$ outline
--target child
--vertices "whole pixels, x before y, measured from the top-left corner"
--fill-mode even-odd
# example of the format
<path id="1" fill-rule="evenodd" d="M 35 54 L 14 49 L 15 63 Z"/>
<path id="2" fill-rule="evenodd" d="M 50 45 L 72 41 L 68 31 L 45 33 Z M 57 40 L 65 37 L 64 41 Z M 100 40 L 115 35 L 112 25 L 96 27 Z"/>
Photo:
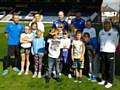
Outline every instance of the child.
<path id="1" fill-rule="evenodd" d="M 82 32 L 78 31 L 76 33 L 76 39 L 72 41 L 71 54 L 71 56 L 73 63 L 72 67 L 75 69 L 76 79 L 74 82 L 78 82 L 81 83 L 82 81 L 82 70 L 84 67 L 84 57 L 85 47 L 83 41 L 81 39 L 81 33 Z"/>
<path id="2" fill-rule="evenodd" d="M 31 25 L 31 30 L 33 34 L 34 37 L 36 37 L 36 32 L 38 29 L 37 23 L 35 22 L 34 21 Z"/>
<path id="3" fill-rule="evenodd" d="M 42 35 L 42 32 L 39 30 L 37 30 L 36 34 L 37 34 L 35 38 L 33 40 L 33 47 L 32 45 L 31 51 L 34 56 L 34 75 L 31 77 L 35 78 L 38 74 L 38 78 L 41 78 L 42 62 L 42 59 L 44 55 L 45 51 L 45 43 L 44 39 Z"/>
<path id="4" fill-rule="evenodd" d="M 52 72 L 53 68 L 54 67 L 55 67 L 56 73 L 56 79 L 58 82 L 61 81 L 59 74 L 60 70 L 59 68 L 60 62 L 60 58 L 59 60 L 60 54 L 60 53 L 62 46 L 61 39 L 58 39 L 58 33 L 59 32 L 55 31 L 53 37 L 54 38 L 48 39 L 47 43 L 48 42 L 49 43 L 48 52 L 49 52 L 48 55 L 48 75 L 46 79 L 46 83 L 48 83 L 51 77 Z"/>
<path id="5" fill-rule="evenodd" d="M 98 50 L 99 48 L 98 48 L 98 44 L 96 43 L 96 46 L 94 44 L 90 38 L 90 34 L 86 32 L 86 33 L 84 33 L 83 38 L 84 39 L 85 45 L 86 46 L 86 54 L 85 55 L 86 57 L 88 57 L 89 60 L 89 77 L 88 80 L 94 81 L 93 82 L 95 82 L 96 80 L 97 75 L 96 72 L 99 72 L 95 70 L 100 70 L 98 69 L 99 66 L 97 61 L 98 61 L 98 58 L 97 57 L 98 57 Z M 96 46 L 97 46 L 97 47 Z M 97 60 L 96 59 L 97 59 Z M 97 69 L 96 69 L 97 68 Z"/>
<path id="6" fill-rule="evenodd" d="M 29 26 L 25 26 L 25 28 L 24 33 L 22 33 L 20 38 L 21 48 L 21 60 L 22 58 L 21 63 L 21 70 L 18 74 L 18 75 L 22 75 L 22 74 L 24 71 L 25 63 L 25 59 L 26 61 L 26 68 L 25 75 L 28 75 L 30 62 L 29 61 L 29 57 L 30 51 L 31 43 L 33 39 L 33 35 L 30 31 L 30 27 Z"/>
<path id="7" fill-rule="evenodd" d="M 70 65 L 68 64 L 70 64 L 69 51 L 71 43 L 71 41 L 68 37 L 68 32 L 65 30 L 63 33 L 63 37 L 62 41 L 63 47 L 62 53 L 63 61 L 63 67 L 68 75 L 68 78 L 72 78 L 71 74 L 70 73 Z"/>

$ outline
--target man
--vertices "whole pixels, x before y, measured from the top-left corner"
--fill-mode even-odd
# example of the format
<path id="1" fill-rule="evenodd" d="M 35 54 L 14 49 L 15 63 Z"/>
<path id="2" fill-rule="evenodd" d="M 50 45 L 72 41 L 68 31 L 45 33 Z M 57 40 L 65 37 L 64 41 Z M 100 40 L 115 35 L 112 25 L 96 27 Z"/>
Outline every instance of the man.
<path id="1" fill-rule="evenodd" d="M 81 14 L 78 10 L 75 14 L 76 17 L 74 19 L 73 18 L 71 22 L 71 26 L 73 26 L 82 32 L 85 27 L 85 20 L 81 18 Z"/>
<path id="2" fill-rule="evenodd" d="M 64 12 L 63 11 L 59 11 L 58 14 L 58 20 L 54 21 L 52 27 L 52 28 L 57 29 L 58 29 L 58 26 L 62 25 L 63 26 L 63 30 L 68 30 L 68 24 L 64 19 Z"/>
<path id="3" fill-rule="evenodd" d="M 99 32 L 100 46 L 100 50 L 102 61 L 102 81 L 97 84 L 101 85 L 105 85 L 105 88 L 111 88 L 112 86 L 113 80 L 115 69 L 115 51 L 118 44 L 119 36 L 118 31 L 113 28 L 112 27 L 111 22 L 108 20 L 107 19 L 104 23 L 104 27 L 103 25 L 104 28 Z"/>
<path id="4" fill-rule="evenodd" d="M 4 62 L 3 72 L 2 75 L 4 76 L 8 74 L 8 69 L 7 69 L 9 65 L 10 61 L 10 57 L 13 56 L 15 56 L 14 65 L 13 70 L 17 72 L 19 72 L 19 69 L 18 68 L 20 64 L 20 54 L 19 47 L 20 35 L 23 31 L 24 30 L 23 25 L 20 24 L 19 21 L 20 20 L 18 15 L 13 15 L 13 19 L 12 17 L 13 22 L 8 23 L 4 31 L 5 36 L 8 42 L 7 56 L 5 61 Z"/>

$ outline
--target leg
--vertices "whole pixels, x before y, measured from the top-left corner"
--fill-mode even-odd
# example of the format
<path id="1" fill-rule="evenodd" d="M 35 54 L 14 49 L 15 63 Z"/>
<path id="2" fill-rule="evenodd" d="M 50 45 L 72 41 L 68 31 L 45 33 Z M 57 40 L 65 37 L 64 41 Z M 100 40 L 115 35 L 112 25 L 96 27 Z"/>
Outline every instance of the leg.
<path id="1" fill-rule="evenodd" d="M 22 53 L 21 56 L 21 60 L 22 58 L 21 63 L 21 71 L 17 74 L 20 75 L 24 72 L 25 60 L 25 53 Z"/>
<path id="2" fill-rule="evenodd" d="M 107 78 L 107 82 L 112 83 L 113 83 L 113 79 L 115 71 L 115 57 L 114 53 L 112 53 L 110 54 L 107 55 L 108 60 L 107 58 L 106 70 L 107 68 L 106 72 L 107 76 L 106 74 Z"/>
<path id="3" fill-rule="evenodd" d="M 49 57 L 48 60 L 48 77 L 51 78 L 52 70 L 53 67 L 55 63 L 55 60 L 54 59 Z"/>
<path id="4" fill-rule="evenodd" d="M 26 49 L 25 53 L 26 51 L 26 70 L 25 74 L 27 75 L 29 71 L 30 62 L 29 58 L 30 50 L 28 49 Z"/>
<path id="5" fill-rule="evenodd" d="M 41 77 L 42 65 L 42 57 L 44 56 L 39 55 L 39 67 L 38 74 L 38 78 L 42 78 Z"/>
<path id="6" fill-rule="evenodd" d="M 37 75 L 38 69 L 39 60 L 38 62 L 38 55 L 34 55 L 34 63 L 35 61 L 34 66 L 34 73 L 33 77 L 34 79 Z"/>
<path id="7" fill-rule="evenodd" d="M 55 66 L 56 74 L 56 78 L 60 78 L 59 74 L 60 72 L 60 68 L 59 70 L 60 66 L 60 59 L 56 59 L 55 62 Z"/>
<path id="8" fill-rule="evenodd" d="M 19 46 L 15 46 L 15 53 L 14 51 L 15 55 L 14 66 L 14 67 L 19 68 L 20 66 L 20 50 Z"/>

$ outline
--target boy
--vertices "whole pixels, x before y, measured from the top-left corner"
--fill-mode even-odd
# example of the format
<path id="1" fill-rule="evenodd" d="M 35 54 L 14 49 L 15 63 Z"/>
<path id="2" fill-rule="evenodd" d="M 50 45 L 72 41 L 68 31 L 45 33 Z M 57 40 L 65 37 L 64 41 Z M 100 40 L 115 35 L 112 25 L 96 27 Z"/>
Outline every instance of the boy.
<path id="1" fill-rule="evenodd" d="M 74 82 L 78 82 L 81 83 L 82 81 L 82 70 L 84 67 L 84 57 L 85 47 L 83 41 L 81 39 L 82 34 L 80 33 L 82 32 L 78 31 L 76 33 L 76 39 L 72 41 L 71 55 L 73 63 L 72 67 L 75 69 L 76 79 Z"/>
<path id="2" fill-rule="evenodd" d="M 53 67 L 55 66 L 56 74 L 56 79 L 58 82 L 61 81 L 60 77 L 59 76 L 60 68 L 59 70 L 60 61 L 59 56 L 60 58 L 60 53 L 62 46 L 61 39 L 58 39 L 58 33 L 56 30 L 53 36 L 53 38 L 47 40 L 48 44 L 49 42 L 48 53 L 49 51 L 48 56 L 48 75 L 46 79 L 46 83 L 48 83 L 51 77 Z"/>
<path id="3" fill-rule="evenodd" d="M 94 81 L 93 82 L 95 82 L 96 81 L 96 75 L 95 75 L 96 69 L 95 68 L 97 68 L 98 66 L 96 67 L 97 63 L 95 62 L 96 60 L 95 59 L 96 59 L 95 57 L 97 56 L 97 53 L 98 53 L 97 49 L 95 47 L 90 38 L 90 34 L 86 32 L 86 33 L 84 33 L 83 38 L 84 39 L 85 45 L 86 46 L 86 53 L 85 53 L 85 56 L 86 56 L 86 62 L 88 62 L 88 66 L 85 67 L 89 67 L 88 73 L 89 72 L 89 77 L 88 80 Z M 87 58 L 88 57 L 88 59 Z M 87 69 L 87 68 L 86 68 Z M 87 71 L 87 70 L 86 71 Z"/>

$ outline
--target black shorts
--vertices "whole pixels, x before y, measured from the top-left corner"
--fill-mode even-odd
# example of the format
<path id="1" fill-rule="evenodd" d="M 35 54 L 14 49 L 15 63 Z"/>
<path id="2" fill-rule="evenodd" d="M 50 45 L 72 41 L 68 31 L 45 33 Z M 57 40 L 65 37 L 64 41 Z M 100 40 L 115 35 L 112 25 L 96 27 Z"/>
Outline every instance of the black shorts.
<path id="1" fill-rule="evenodd" d="M 30 53 L 30 48 L 21 48 L 20 52 L 21 54 L 25 54 L 29 55 Z"/>

